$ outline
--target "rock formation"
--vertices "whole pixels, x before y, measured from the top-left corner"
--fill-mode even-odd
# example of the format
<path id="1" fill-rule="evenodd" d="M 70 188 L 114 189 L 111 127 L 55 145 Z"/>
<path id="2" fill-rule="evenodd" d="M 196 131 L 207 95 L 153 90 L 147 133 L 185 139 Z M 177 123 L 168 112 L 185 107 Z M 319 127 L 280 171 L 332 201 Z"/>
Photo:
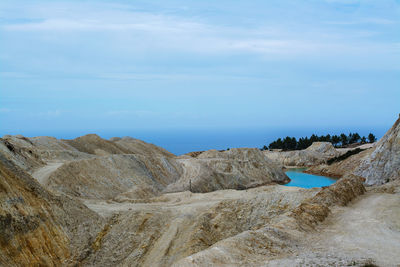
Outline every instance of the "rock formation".
<path id="1" fill-rule="evenodd" d="M 326 163 L 328 159 L 341 155 L 343 152 L 339 151 L 334 148 L 330 142 L 314 142 L 311 146 L 304 150 L 288 151 L 279 152 L 277 151 L 264 151 L 266 157 L 267 157 L 273 161 L 277 164 L 285 166 L 306 167 Z"/>
<path id="2" fill-rule="evenodd" d="M 370 155 L 372 151 L 370 148 L 358 154 L 353 155 L 346 159 L 341 161 L 335 162 L 330 165 L 325 164 L 315 165 L 308 168 L 305 172 L 307 173 L 321 175 L 331 177 L 340 178 L 347 174 L 354 173 L 354 170 L 360 165 L 362 160 Z"/>
<path id="3" fill-rule="evenodd" d="M 375 184 L 382 184 L 396 179 L 400 179 L 400 117 L 392 127 L 379 141 L 375 146 L 372 152 L 362 160 L 360 164 L 354 171 L 355 174 L 366 178 L 366 184 L 370 185 Z"/>
<path id="4" fill-rule="evenodd" d="M 45 186 L 54 191 L 62 192 L 72 196 L 84 198 L 111 199 L 136 187 L 137 194 L 130 193 L 133 199 L 140 198 L 141 190 L 151 187 L 155 193 L 159 193 L 169 184 L 177 180 L 182 172 L 182 167 L 173 159 L 160 156 L 148 157 L 136 154 L 127 154 L 123 155 L 114 155 L 98 157 L 88 159 L 72 161 L 64 164 L 52 173 L 48 178 Z"/>
<path id="5" fill-rule="evenodd" d="M 267 261 L 284 257 L 285 258 L 292 254 L 307 249 L 302 240 L 308 231 L 312 229 L 326 218 L 330 212 L 330 208 L 336 205 L 345 205 L 353 199 L 365 192 L 361 179 L 357 177 L 351 177 L 343 179 L 333 186 L 325 188 L 310 198 L 303 200 L 298 206 L 293 209 L 289 209 L 275 217 L 265 226 L 255 230 L 248 230 L 236 235 L 216 243 L 209 248 L 178 261 L 174 266 L 211 266 L 215 265 L 248 266 L 264 266 Z M 308 259 L 311 266 L 320 264 L 323 266 L 328 265 L 326 261 L 329 255 L 325 252 Z M 345 259 L 343 265 L 347 261 L 363 263 L 363 259 Z M 287 266 L 298 266 L 293 263 L 286 265 Z M 286 266 L 281 263 L 276 266 Z"/>
<path id="6" fill-rule="evenodd" d="M 129 151 L 129 154 L 138 154 L 150 156 L 151 155 L 159 155 L 167 157 L 174 157 L 175 155 L 166 150 L 165 149 L 152 144 L 147 143 L 138 139 L 137 139 L 130 137 L 124 137 L 122 138 L 114 138 L 110 139 L 114 143 L 123 148 Z"/>
<path id="7" fill-rule="evenodd" d="M 105 139 L 95 135 L 89 135 L 70 140 L 61 140 L 50 137 L 27 138 L 22 136 L 6 136 L 0 139 L 0 266 L 270 266 L 374 266 L 394 266 L 400 262 L 400 255 L 397 249 L 400 245 L 400 180 L 396 179 L 399 173 L 399 121 L 373 148 L 328 166 L 324 164 L 329 158 L 344 154 L 326 143 L 315 143 L 305 150 L 292 152 L 262 152 L 257 149 L 243 148 L 224 151 L 211 150 L 178 157 L 159 147 L 130 137 Z M 308 189 L 281 186 L 289 180 L 282 170 L 282 165 L 309 166 L 330 173 L 339 173 L 342 178 L 329 187 Z M 364 177 L 368 183 L 387 183 L 381 186 L 364 187 Z"/>
<path id="8" fill-rule="evenodd" d="M 24 137 L 20 136 L 6 136 L 0 139 L 0 153 L 5 157 L 24 170 L 31 171 L 36 168 L 44 166 L 46 163 L 41 159 L 40 155 L 37 151 L 33 149 L 34 146 L 30 140 Z"/>
<path id="9" fill-rule="evenodd" d="M 86 257 L 90 250 L 89 244 L 93 241 L 92 237 L 100 230 L 103 223 L 103 219 L 80 202 L 64 196 L 56 196 L 44 189 L 31 177 L 0 154 L 0 266 L 24 266 L 28 265 L 49 266 L 72 265 Z"/>
<path id="10" fill-rule="evenodd" d="M 307 172 L 312 173 L 336 177 L 340 177 L 346 174 L 353 174 L 366 178 L 366 185 L 380 185 L 396 179 L 400 179 L 400 117 L 387 133 L 372 147 L 358 154 L 351 156 L 345 160 L 334 163 L 331 165 L 320 165 L 314 166 L 308 169 Z"/>
<path id="11" fill-rule="evenodd" d="M 110 227 L 105 227 L 106 234 L 102 237 L 101 246 L 82 263 L 87 266 L 108 266 L 112 265 L 131 266 L 168 266 L 181 259 L 208 248 L 219 241 L 239 234 L 244 231 L 259 229 L 284 212 L 294 208 L 307 199 L 315 195 L 318 190 L 307 190 L 295 188 L 276 186 L 269 186 L 240 191 L 226 190 L 202 194 L 188 192 L 168 194 L 139 205 L 130 204 L 109 222 Z M 111 204 L 103 204 L 103 206 L 111 208 Z"/>
<path id="12" fill-rule="evenodd" d="M 244 189 L 271 183 L 287 183 L 289 180 L 280 167 L 274 164 L 257 149 L 234 149 L 225 152 L 207 151 L 197 158 L 187 157 L 178 157 L 161 148 L 130 137 L 116 138 L 105 140 L 96 135 L 91 134 L 71 140 L 59 140 L 49 137 L 26 138 L 19 136 L 9 136 L 5 139 L 1 139 L 0 147 L 6 156 L 36 177 L 47 189 L 80 198 L 113 199 L 120 201 L 135 201 L 139 199 L 153 197 L 165 192 L 176 192 L 188 190 L 195 192 L 207 192 L 224 189 Z"/>
<path id="13" fill-rule="evenodd" d="M 268 159 L 260 150 L 254 148 L 252 149 L 243 148 L 239 149 L 231 149 L 227 151 L 221 152 L 214 150 L 204 152 L 195 158 L 182 158 L 177 161 L 183 165 L 183 173 L 179 180 L 169 185 L 164 192 L 174 192 L 188 190 L 195 192 L 207 192 L 224 189 L 243 189 L 250 188 L 275 182 L 283 184 L 289 182 L 289 178 L 284 173 L 281 168 Z"/>

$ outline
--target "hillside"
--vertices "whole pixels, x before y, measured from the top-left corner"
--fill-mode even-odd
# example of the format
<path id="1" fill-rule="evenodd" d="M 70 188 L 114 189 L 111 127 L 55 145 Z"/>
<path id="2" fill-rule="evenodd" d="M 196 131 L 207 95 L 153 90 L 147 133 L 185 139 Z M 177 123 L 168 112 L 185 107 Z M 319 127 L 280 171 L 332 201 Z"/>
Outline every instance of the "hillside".
<path id="1" fill-rule="evenodd" d="M 400 261 L 397 249 L 400 245 L 400 228 L 398 224 L 400 211 L 399 146 L 399 120 L 373 147 L 327 166 L 328 159 L 342 155 L 347 151 L 335 149 L 330 143 L 318 142 L 304 150 L 292 152 L 271 152 L 248 148 L 236 148 L 225 151 L 210 150 L 178 157 L 162 148 L 130 137 L 103 139 L 96 135 L 88 135 L 71 140 L 61 140 L 49 137 L 6 136 L 0 139 L 0 266 L 40 265 L 45 266 L 302 266 L 396 266 Z M 282 186 L 290 180 L 284 173 L 284 166 L 311 166 L 308 170 L 341 178 L 329 187 L 307 189 Z"/>
<path id="2" fill-rule="evenodd" d="M 380 185 L 391 181 L 400 179 L 400 117 L 380 140 L 372 147 L 358 154 L 352 156 L 342 161 L 336 162 L 331 165 L 327 165 L 323 164 L 314 166 L 308 169 L 307 172 L 312 173 L 336 177 L 340 177 L 346 174 L 354 174 L 366 178 L 366 185 Z"/>

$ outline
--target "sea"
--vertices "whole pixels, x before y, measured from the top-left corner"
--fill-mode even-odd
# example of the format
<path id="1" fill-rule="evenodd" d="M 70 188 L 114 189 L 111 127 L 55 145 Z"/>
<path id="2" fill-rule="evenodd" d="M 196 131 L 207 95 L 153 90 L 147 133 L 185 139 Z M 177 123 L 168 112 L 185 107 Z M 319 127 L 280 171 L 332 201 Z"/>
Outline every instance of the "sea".
<path id="1" fill-rule="evenodd" d="M 108 139 L 112 137 L 119 137 L 130 136 L 160 146 L 177 155 L 195 151 L 202 151 L 211 149 L 222 150 L 239 147 L 260 148 L 270 143 L 278 138 L 283 138 L 287 136 L 299 138 L 315 134 L 319 135 L 334 134 L 357 132 L 362 136 L 367 136 L 371 131 L 378 138 L 382 137 L 388 129 L 376 127 L 365 128 L 341 129 L 335 128 L 331 129 L 323 128 L 300 128 L 296 127 L 266 128 L 255 128 L 207 129 L 159 129 L 155 130 L 131 129 L 123 129 L 113 130 L 107 129 L 85 130 L 48 130 L 22 131 L 24 130 L 14 131 L 0 132 L 2 135 L 9 134 L 21 134 L 28 137 L 41 136 L 52 136 L 57 138 L 72 139 L 86 134 L 93 133 L 97 134 L 103 138 Z"/>

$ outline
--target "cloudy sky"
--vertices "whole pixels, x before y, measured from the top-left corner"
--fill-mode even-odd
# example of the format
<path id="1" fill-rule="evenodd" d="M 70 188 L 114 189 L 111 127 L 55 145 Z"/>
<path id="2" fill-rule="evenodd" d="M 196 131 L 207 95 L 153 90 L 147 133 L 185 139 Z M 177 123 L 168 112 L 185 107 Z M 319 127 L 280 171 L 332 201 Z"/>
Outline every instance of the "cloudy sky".
<path id="1" fill-rule="evenodd" d="M 389 127 L 400 113 L 400 0 L 319 0 L 291 1 L 287 0 L 265 1 L 212 0 L 194 1 L 184 0 L 134 1 L 92 1 L 0 0 L 0 134 L 34 132 L 40 134 L 53 131 L 73 130 L 88 131 L 136 129 L 228 129 L 232 128 L 249 129 L 262 126 L 275 127 L 300 126 L 305 127 Z"/>

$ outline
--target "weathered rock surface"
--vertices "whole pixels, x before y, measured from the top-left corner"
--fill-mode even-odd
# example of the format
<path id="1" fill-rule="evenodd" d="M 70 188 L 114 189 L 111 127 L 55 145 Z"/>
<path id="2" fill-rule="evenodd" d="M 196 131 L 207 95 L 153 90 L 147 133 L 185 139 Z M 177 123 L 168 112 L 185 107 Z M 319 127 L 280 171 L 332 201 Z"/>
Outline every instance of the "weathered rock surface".
<path id="1" fill-rule="evenodd" d="M 314 166 L 308 169 L 307 172 L 317 174 L 319 174 L 336 177 L 340 177 L 346 174 L 353 174 L 366 178 L 366 185 L 378 185 L 386 183 L 393 180 L 400 179 L 400 119 L 398 119 L 392 127 L 373 147 L 339 162 L 334 163 L 331 165 L 324 165 Z"/>
<path id="2" fill-rule="evenodd" d="M 112 203 L 88 203 L 89 207 L 101 211 L 117 209 L 119 213 L 110 220 L 110 226 L 105 228 L 105 233 L 101 241 L 101 245 L 96 252 L 86 259 L 83 265 L 94 266 L 107 266 L 111 265 L 130 266 L 169 266 L 173 263 L 187 256 L 205 249 L 219 241 L 236 235 L 244 231 L 258 229 L 263 227 L 276 217 L 297 206 L 308 198 L 313 197 L 319 189 L 308 190 L 276 185 L 274 186 L 266 186 L 242 191 L 230 190 L 217 191 L 205 194 L 185 192 L 166 194 L 158 198 L 150 199 L 148 203 L 135 204 L 131 203 L 124 203 L 122 207 Z"/>
<path id="3" fill-rule="evenodd" d="M 175 192 L 189 190 L 193 192 L 209 192 L 224 189 L 245 189 L 273 183 L 279 183 L 283 184 L 290 181 L 281 168 L 270 160 L 259 150 L 254 148 L 250 149 L 246 148 L 240 148 L 221 152 L 214 150 L 206 151 L 194 158 L 190 157 L 177 159 L 183 165 L 183 173 L 179 180 L 169 185 L 164 192 Z"/>
<path id="4" fill-rule="evenodd" d="M 333 155 L 338 154 L 336 149 L 334 147 L 330 142 L 312 142 L 314 143 L 305 150 L 307 151 L 319 153 L 322 153 L 330 155 Z"/>
<path id="5" fill-rule="evenodd" d="M 400 117 L 392 127 L 378 142 L 369 156 L 364 158 L 363 159 L 358 167 L 354 171 L 355 174 L 366 178 L 366 184 L 370 185 L 377 184 L 382 184 L 396 179 L 400 179 Z"/>
<path id="6" fill-rule="evenodd" d="M 326 163 L 328 159 L 338 156 L 344 153 L 335 149 L 330 142 L 314 142 L 311 146 L 306 149 L 302 150 L 292 151 L 284 151 L 280 152 L 274 151 L 264 151 L 266 157 L 267 157 L 273 161 L 277 164 L 285 166 L 289 166 L 306 167 Z"/>
<path id="7" fill-rule="evenodd" d="M 285 212 L 273 218 L 269 223 L 257 230 L 249 230 L 218 242 L 209 248 L 178 261 L 174 266 L 212 266 L 216 265 L 239 266 L 275 266 L 267 264 L 267 262 L 282 258 L 287 258 L 309 249 L 311 246 L 304 241 L 308 234 L 313 232 L 316 226 L 326 219 L 331 212 L 331 209 L 337 205 L 345 205 L 358 196 L 366 192 L 360 177 L 349 177 L 348 178 L 340 180 L 335 184 L 322 190 L 313 196 L 302 201 L 298 206 L 293 209 L 289 209 Z M 347 258 L 338 257 L 335 259 L 329 259 L 329 252 L 324 251 L 317 255 L 312 255 L 314 257 L 307 259 L 311 266 L 321 264 L 322 266 L 329 265 L 329 261 L 335 265 L 342 263 L 347 264 L 354 262 L 359 262 L 361 267 L 366 260 L 361 257 Z M 334 254 L 343 252 L 339 249 L 331 252 Z M 289 266 L 296 266 L 295 261 L 288 265 Z M 276 266 L 285 266 L 277 264 Z"/>
<path id="8" fill-rule="evenodd" d="M 102 218 L 78 201 L 65 197 L 57 197 L 46 191 L 31 177 L 21 169 L 8 160 L 0 152 L 0 265 L 9 266 L 52 266 L 71 265 L 78 262 L 87 256 L 90 250 L 88 246 L 94 234 L 98 232 L 103 222 Z"/>
<path id="9" fill-rule="evenodd" d="M 365 266 L 372 263 L 381 266 L 396 266 L 400 261 L 400 255 L 396 249 L 400 246 L 400 227 L 398 223 L 400 211 L 400 182 L 395 178 L 399 160 L 390 153 L 398 153 L 398 131 L 398 125 L 390 130 L 383 141 L 377 144 L 378 150 L 372 158 L 375 147 L 328 167 L 335 166 L 345 176 L 329 187 L 308 189 L 276 185 L 289 180 L 282 170 L 282 165 L 308 166 L 321 163 L 344 152 L 335 150 L 329 143 L 315 143 L 306 150 L 279 154 L 244 148 L 225 151 L 212 150 L 178 157 L 159 147 L 128 137 L 105 140 L 93 134 L 70 140 L 60 140 L 49 137 L 26 138 L 21 136 L 5 136 L 0 141 L 0 265 L 11 266 L 41 265 L 50 266 L 283 266 Z M 347 173 L 366 172 L 372 181 L 381 175 L 390 182 L 380 186 L 369 187 L 366 195 L 362 177 Z"/>
<path id="10" fill-rule="evenodd" d="M 289 180 L 280 167 L 273 163 L 261 152 L 257 149 L 233 149 L 225 152 L 211 151 L 204 152 L 196 158 L 190 157 L 178 157 L 161 148 L 130 137 L 116 138 L 105 140 L 96 135 L 91 134 L 71 140 L 60 140 L 50 137 L 41 137 L 27 138 L 19 136 L 9 136 L 1 140 L 0 147 L 11 160 L 31 173 L 46 187 L 56 192 L 61 192 L 76 197 L 87 198 L 114 199 L 120 201 L 134 201 L 139 199 L 153 197 L 163 192 L 176 192 L 188 190 L 195 192 L 207 192 L 224 189 L 244 189 L 272 183 L 287 183 Z"/>
<path id="11" fill-rule="evenodd" d="M 123 148 L 129 151 L 130 154 L 139 154 L 148 156 L 152 156 L 159 155 L 167 157 L 174 157 L 175 155 L 162 148 L 152 144 L 147 143 L 138 139 L 137 139 L 130 137 L 122 137 L 124 138 L 119 138 L 115 139 L 115 138 L 110 139 L 114 143 Z"/>
<path id="12" fill-rule="evenodd" d="M 32 142 L 28 139 L 24 137 L 20 136 L 6 136 L 0 139 L 0 153 L 6 158 L 11 161 L 16 165 L 24 170 L 31 171 L 37 168 L 44 166 L 45 162 L 41 159 L 40 154 L 35 151 Z"/>
<path id="13" fill-rule="evenodd" d="M 354 170 L 361 164 L 362 160 L 370 155 L 373 150 L 369 149 L 353 155 L 348 158 L 344 160 L 333 163 L 331 165 L 323 164 L 312 166 L 308 168 L 305 172 L 313 174 L 339 178 L 347 174 L 354 173 Z"/>
<path id="14" fill-rule="evenodd" d="M 106 156 L 68 162 L 57 169 L 48 177 L 45 186 L 52 190 L 62 192 L 72 196 L 84 198 L 113 199 L 120 201 L 132 201 L 143 198 L 153 197 L 163 192 L 177 192 L 189 190 L 193 192 L 209 192 L 224 189 L 244 189 L 272 183 L 285 183 L 289 180 L 280 167 L 275 165 L 257 149 L 233 149 L 225 152 L 205 152 L 200 158 L 178 158 L 159 150 L 139 154 Z"/>
<path id="15" fill-rule="evenodd" d="M 53 172 L 47 179 L 46 187 L 54 191 L 62 192 L 72 196 L 84 198 L 111 199 L 125 192 L 129 192 L 128 196 L 134 199 L 140 198 L 147 191 L 149 187 L 153 189 L 154 193 L 159 193 L 169 184 L 175 181 L 179 178 L 181 172 L 181 168 L 173 159 L 160 156 L 148 156 L 130 154 L 126 155 L 113 155 L 93 158 L 66 163 Z"/>
<path id="16" fill-rule="evenodd" d="M 91 134 L 76 138 L 72 140 L 62 140 L 62 142 L 67 144 L 72 147 L 81 152 L 94 155 L 103 156 L 115 154 L 139 154 L 149 156 L 160 155 L 168 157 L 173 157 L 173 154 L 160 147 L 145 142 L 134 138 L 128 137 L 119 138 L 115 137 L 108 140 L 103 139 L 95 134 Z"/>
<path id="17" fill-rule="evenodd" d="M 102 139 L 102 138 L 95 134 L 89 134 L 84 136 L 76 138 L 72 140 L 64 140 L 62 141 L 73 147 L 79 151 L 84 153 L 102 156 L 113 154 L 129 154 L 129 150 L 118 146 L 114 142 L 107 140 Z"/>

